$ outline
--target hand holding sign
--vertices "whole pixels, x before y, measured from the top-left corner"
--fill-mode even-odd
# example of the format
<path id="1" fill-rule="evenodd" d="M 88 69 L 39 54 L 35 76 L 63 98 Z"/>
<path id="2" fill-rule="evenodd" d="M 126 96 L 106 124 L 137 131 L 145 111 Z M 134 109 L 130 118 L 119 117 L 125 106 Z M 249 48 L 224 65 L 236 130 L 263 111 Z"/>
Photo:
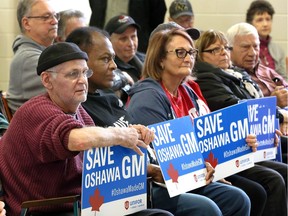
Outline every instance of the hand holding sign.
<path id="1" fill-rule="evenodd" d="M 205 176 L 206 182 L 206 184 L 210 184 L 213 180 L 214 178 L 213 174 L 215 173 L 215 169 L 213 168 L 209 162 L 205 162 L 206 167 L 207 171 L 206 178 Z"/>
<path id="2" fill-rule="evenodd" d="M 148 128 L 142 125 L 138 124 L 136 125 L 130 125 L 129 127 L 135 128 L 137 130 L 139 137 L 139 139 L 143 141 L 144 143 L 148 145 L 154 140 L 155 136 L 154 132 Z"/>
<path id="3" fill-rule="evenodd" d="M 139 134 L 137 130 L 138 129 L 132 128 L 134 127 L 120 128 L 114 127 L 113 130 L 117 130 L 115 134 L 117 135 L 118 140 L 117 144 L 118 144 L 124 147 L 129 148 L 133 150 L 138 154 L 142 156 L 143 154 L 139 147 L 147 148 L 147 144 L 146 144 L 141 140 L 139 138 Z"/>
<path id="4" fill-rule="evenodd" d="M 257 151 L 258 144 L 257 141 L 256 135 L 250 134 L 248 135 L 247 135 L 246 139 L 245 139 L 248 145 L 249 146 L 251 147 L 253 152 Z"/>

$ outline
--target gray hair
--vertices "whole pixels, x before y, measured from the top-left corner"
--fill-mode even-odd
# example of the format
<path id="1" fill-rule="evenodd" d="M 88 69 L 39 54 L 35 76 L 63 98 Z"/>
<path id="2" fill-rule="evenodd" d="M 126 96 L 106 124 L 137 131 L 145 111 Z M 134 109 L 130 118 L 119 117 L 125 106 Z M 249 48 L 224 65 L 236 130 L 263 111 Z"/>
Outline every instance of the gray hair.
<path id="1" fill-rule="evenodd" d="M 24 32 L 24 29 L 22 25 L 22 18 L 28 15 L 31 11 L 32 6 L 38 1 L 40 0 L 19 0 L 19 2 L 17 8 L 17 22 L 18 20 L 19 27 L 22 33 Z"/>
<path id="2" fill-rule="evenodd" d="M 61 11 L 60 14 L 60 19 L 58 23 L 58 33 L 57 31 L 58 36 L 63 37 L 61 38 L 66 38 L 65 35 L 66 25 L 67 21 L 71 19 L 72 18 L 85 19 L 84 13 L 78 10 L 74 10 L 70 9 L 70 10 Z"/>
<path id="3" fill-rule="evenodd" d="M 234 40 L 236 36 L 241 35 L 253 35 L 259 38 L 257 30 L 253 25 L 243 22 L 241 23 L 239 23 L 232 26 L 227 30 L 226 37 L 227 38 L 230 45 L 233 46 L 234 44 Z"/>

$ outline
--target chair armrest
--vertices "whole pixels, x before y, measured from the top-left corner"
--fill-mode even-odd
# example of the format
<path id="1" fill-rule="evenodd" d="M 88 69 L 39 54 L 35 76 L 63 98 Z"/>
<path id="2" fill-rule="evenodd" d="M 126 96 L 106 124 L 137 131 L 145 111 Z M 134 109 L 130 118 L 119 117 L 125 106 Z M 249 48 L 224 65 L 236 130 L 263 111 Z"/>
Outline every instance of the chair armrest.
<path id="1" fill-rule="evenodd" d="M 68 196 L 53 198 L 37 200 L 32 200 L 23 202 L 21 205 L 22 208 L 27 208 L 36 207 L 52 205 L 67 203 L 72 203 L 80 200 L 80 195 L 71 195 L 73 196 Z"/>
<path id="2" fill-rule="evenodd" d="M 69 203 L 73 203 L 73 211 L 75 216 L 79 216 L 80 214 L 80 195 L 74 195 L 70 196 L 60 197 L 55 198 L 51 198 L 38 200 L 34 200 L 26 201 L 21 204 L 21 212 L 20 216 L 25 216 L 28 214 L 29 216 L 28 210 L 29 212 L 29 208 L 36 207 L 53 205 L 60 204 Z"/>

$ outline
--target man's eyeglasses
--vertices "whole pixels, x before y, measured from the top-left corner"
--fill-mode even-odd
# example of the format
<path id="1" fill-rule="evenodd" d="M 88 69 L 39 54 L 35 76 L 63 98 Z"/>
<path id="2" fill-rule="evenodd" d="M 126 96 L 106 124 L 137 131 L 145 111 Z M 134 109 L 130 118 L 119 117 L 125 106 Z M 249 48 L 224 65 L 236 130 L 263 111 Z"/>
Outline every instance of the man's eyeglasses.
<path id="1" fill-rule="evenodd" d="M 215 55 L 222 53 L 224 50 L 228 52 L 230 52 L 233 48 L 229 46 L 226 46 L 222 47 L 217 47 L 212 49 L 204 50 L 201 52 L 206 52 L 211 53 Z"/>
<path id="2" fill-rule="evenodd" d="M 41 16 L 27 16 L 28 19 L 34 18 L 37 19 L 41 19 L 45 22 L 50 21 L 53 19 L 57 19 L 58 22 L 60 19 L 60 15 L 59 13 L 55 13 L 53 14 L 49 14 Z"/>
<path id="3" fill-rule="evenodd" d="M 177 57 L 181 59 L 187 58 L 186 57 L 188 53 L 191 56 L 189 57 L 196 58 L 198 51 L 197 49 L 193 49 L 186 51 L 188 50 L 182 49 L 174 49 L 176 50 L 166 51 L 168 52 L 166 53 L 175 52 Z"/>
<path id="4" fill-rule="evenodd" d="M 81 75 L 85 77 L 85 78 L 89 78 L 93 75 L 93 71 L 91 69 L 87 69 L 89 70 L 86 70 L 82 72 L 83 71 L 74 70 L 67 73 L 61 73 L 63 74 L 64 74 L 64 78 L 71 80 L 78 80 L 81 76 Z M 49 71 L 47 72 L 54 73 L 60 73 L 60 72 L 53 71 Z"/>

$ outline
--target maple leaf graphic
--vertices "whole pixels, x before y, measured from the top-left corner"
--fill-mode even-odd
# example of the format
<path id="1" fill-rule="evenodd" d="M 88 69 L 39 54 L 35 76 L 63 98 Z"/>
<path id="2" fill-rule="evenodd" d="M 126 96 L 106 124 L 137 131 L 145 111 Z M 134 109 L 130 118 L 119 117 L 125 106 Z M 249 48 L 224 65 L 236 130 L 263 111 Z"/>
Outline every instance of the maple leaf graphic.
<path id="1" fill-rule="evenodd" d="M 170 163 L 169 165 L 169 169 L 168 167 L 167 172 L 169 176 L 172 180 L 172 182 L 178 183 L 178 176 L 179 178 L 178 170 L 175 169 L 172 163 Z"/>
<path id="2" fill-rule="evenodd" d="M 90 195 L 89 202 L 92 208 L 92 211 L 99 211 L 100 213 L 100 208 L 104 201 L 104 196 L 101 196 L 100 193 L 99 189 L 97 187 L 95 191 L 94 190 L 94 194 L 95 195 L 91 196 Z"/>
<path id="3" fill-rule="evenodd" d="M 205 159 L 205 161 L 210 163 L 213 168 L 215 168 L 218 164 L 218 159 L 214 157 L 214 154 L 212 152 L 211 150 L 208 156 L 209 157 Z"/>

